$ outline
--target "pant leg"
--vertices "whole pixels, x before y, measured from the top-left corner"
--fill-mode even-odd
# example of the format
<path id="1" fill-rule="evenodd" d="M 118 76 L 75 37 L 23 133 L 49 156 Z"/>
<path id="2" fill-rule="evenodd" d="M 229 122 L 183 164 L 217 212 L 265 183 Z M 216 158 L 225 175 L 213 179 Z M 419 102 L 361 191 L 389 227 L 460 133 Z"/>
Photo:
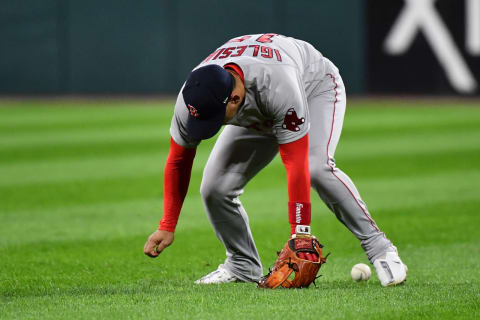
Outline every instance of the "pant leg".
<path id="1" fill-rule="evenodd" d="M 310 135 L 309 163 L 311 175 L 311 184 L 328 207 L 345 226 L 361 241 L 361 245 L 371 262 L 386 252 L 396 250 L 389 239 L 381 232 L 370 214 L 357 189 L 351 179 L 335 165 L 334 154 L 341 134 L 346 106 L 346 95 L 344 85 L 337 68 L 326 58 L 326 66 L 327 74 L 317 89 L 318 93 L 309 98 L 309 107 L 311 127 Z"/>
<path id="2" fill-rule="evenodd" d="M 227 257 L 225 263 L 226 268 L 239 278 L 245 281 L 258 281 L 263 272 L 261 262 L 250 230 L 248 216 L 239 199 L 247 182 L 252 178 L 273 159 L 278 151 L 278 146 L 274 138 L 255 134 L 244 128 L 233 126 L 227 126 L 220 135 L 210 155 L 204 171 L 201 187 L 201 194 L 208 217 L 218 238 L 225 245 Z"/>

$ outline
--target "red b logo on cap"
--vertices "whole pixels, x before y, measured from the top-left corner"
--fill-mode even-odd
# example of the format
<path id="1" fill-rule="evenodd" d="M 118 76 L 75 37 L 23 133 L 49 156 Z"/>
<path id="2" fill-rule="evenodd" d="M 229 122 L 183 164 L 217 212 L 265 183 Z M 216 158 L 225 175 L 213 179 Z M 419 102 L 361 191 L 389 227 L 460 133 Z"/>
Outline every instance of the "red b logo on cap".
<path id="1" fill-rule="evenodd" d="M 198 118 L 199 116 L 198 112 L 196 108 L 189 104 L 188 107 L 190 113 L 194 118 Z"/>

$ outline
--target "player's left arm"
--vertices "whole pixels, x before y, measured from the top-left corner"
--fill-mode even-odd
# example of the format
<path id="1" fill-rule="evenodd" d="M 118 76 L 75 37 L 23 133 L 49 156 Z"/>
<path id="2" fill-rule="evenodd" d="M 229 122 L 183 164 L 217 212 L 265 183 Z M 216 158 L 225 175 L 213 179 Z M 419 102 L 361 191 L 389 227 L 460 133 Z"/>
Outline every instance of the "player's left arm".
<path id="1" fill-rule="evenodd" d="M 308 144 L 309 138 L 308 134 L 309 124 L 308 104 L 302 79 L 297 70 L 290 66 L 279 67 L 272 69 L 272 73 L 269 96 L 269 106 L 274 117 L 275 129 L 277 140 L 279 144 L 279 149 L 282 160 L 287 172 L 287 177 L 289 200 L 288 204 L 289 220 L 291 227 L 291 234 L 295 233 L 296 225 L 310 225 L 311 217 L 310 190 L 310 178 L 308 156 Z"/>
<path id="2" fill-rule="evenodd" d="M 298 140 L 288 143 L 279 145 L 279 149 L 282 161 L 286 169 L 289 199 L 288 206 L 289 218 L 289 222 L 291 226 L 291 234 L 294 234 L 297 225 L 304 225 L 309 226 L 311 222 L 310 184 L 310 178 L 308 156 L 308 144 L 309 136 L 307 134 Z"/>

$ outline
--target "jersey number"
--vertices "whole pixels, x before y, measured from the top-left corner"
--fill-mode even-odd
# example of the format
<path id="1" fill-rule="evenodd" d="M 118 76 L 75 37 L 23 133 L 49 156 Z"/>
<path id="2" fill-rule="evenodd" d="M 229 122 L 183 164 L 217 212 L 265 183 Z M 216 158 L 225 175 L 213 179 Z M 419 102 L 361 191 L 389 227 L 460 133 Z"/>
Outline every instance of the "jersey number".
<path id="1" fill-rule="evenodd" d="M 257 38 L 256 41 L 262 43 L 270 43 L 274 42 L 272 40 L 273 37 L 278 35 L 279 34 L 271 33 L 266 33 Z M 246 35 L 239 38 L 235 38 L 227 42 L 227 43 L 236 42 L 241 42 L 250 39 L 251 37 L 250 35 Z"/>

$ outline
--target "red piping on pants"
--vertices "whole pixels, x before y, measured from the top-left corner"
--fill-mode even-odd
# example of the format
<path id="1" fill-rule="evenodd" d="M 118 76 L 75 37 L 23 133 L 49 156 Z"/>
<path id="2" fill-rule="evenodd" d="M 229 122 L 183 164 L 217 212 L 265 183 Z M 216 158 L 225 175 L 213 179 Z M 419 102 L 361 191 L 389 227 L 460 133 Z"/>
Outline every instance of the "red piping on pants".
<path id="1" fill-rule="evenodd" d="M 336 178 L 344 185 L 355 200 L 358 205 L 372 226 L 378 231 L 380 231 L 379 230 L 375 223 L 372 219 L 368 212 L 359 202 L 352 191 L 345 182 L 338 177 L 335 173 L 334 171 L 334 167 L 330 164 L 329 159 L 330 161 L 329 152 L 329 147 L 333 133 L 334 124 L 335 118 L 336 104 L 338 101 L 337 96 L 338 94 L 337 89 L 338 85 L 336 81 L 335 76 L 329 73 L 328 76 L 330 76 L 333 81 L 335 85 L 334 89 L 335 91 L 335 99 L 333 113 L 331 129 L 330 136 L 327 145 L 327 165 L 330 167 L 332 175 Z"/>

